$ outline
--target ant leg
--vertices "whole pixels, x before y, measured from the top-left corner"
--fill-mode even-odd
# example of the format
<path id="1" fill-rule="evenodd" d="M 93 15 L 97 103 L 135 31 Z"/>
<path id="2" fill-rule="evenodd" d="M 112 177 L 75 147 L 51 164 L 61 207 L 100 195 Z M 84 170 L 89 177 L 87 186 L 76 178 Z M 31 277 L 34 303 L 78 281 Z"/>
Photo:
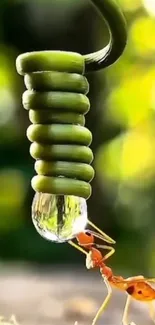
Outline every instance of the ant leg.
<path id="1" fill-rule="evenodd" d="M 128 295 L 127 298 L 124 310 L 122 321 L 123 325 L 130 325 L 128 324 L 132 325 L 136 325 L 135 324 L 134 322 L 128 323 L 128 314 L 129 308 L 131 301 L 132 297 Z"/>
<path id="2" fill-rule="evenodd" d="M 98 311 L 94 319 L 93 320 L 92 325 L 95 325 L 100 316 L 104 311 L 107 306 L 108 303 L 110 299 L 112 294 L 112 290 L 110 285 L 107 279 L 105 278 L 104 277 L 104 281 L 108 291 L 108 293 L 104 301 Z"/>
<path id="3" fill-rule="evenodd" d="M 148 303 L 149 307 L 149 313 L 151 318 L 154 323 L 155 323 L 155 312 L 154 307 L 152 303 L 152 301 Z"/>
<path id="4" fill-rule="evenodd" d="M 95 246 L 98 248 L 109 250 L 109 253 L 108 253 L 104 256 L 104 260 L 108 259 L 110 257 L 115 253 L 115 249 L 113 247 L 104 245 L 100 245 L 96 244 Z"/>
<path id="5" fill-rule="evenodd" d="M 89 220 L 87 221 L 89 225 L 93 228 L 99 233 L 102 235 L 103 239 L 104 240 L 108 242 L 108 243 L 115 244 L 116 242 L 110 237 L 101 230 L 93 223 Z"/>
<path id="6" fill-rule="evenodd" d="M 88 255 L 87 251 L 86 251 L 80 246 L 76 244 L 71 240 L 67 242 L 69 243 L 69 244 L 75 248 L 80 251 L 87 256 Z"/>

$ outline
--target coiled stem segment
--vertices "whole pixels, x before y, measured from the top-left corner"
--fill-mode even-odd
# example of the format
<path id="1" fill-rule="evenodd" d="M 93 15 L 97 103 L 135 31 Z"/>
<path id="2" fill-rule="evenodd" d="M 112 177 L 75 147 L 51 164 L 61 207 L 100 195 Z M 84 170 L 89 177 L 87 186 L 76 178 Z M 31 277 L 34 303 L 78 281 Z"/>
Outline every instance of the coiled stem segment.
<path id="1" fill-rule="evenodd" d="M 18 56 L 16 64 L 18 73 L 25 76 L 25 83 L 27 90 L 23 95 L 23 105 L 25 109 L 29 110 L 29 118 L 32 123 L 27 130 L 27 137 L 32 143 L 30 149 L 31 156 L 36 159 L 35 168 L 38 175 L 32 179 L 32 187 L 36 192 L 57 194 L 58 195 L 71 195 L 88 199 L 91 194 L 91 189 L 90 182 L 94 175 L 94 171 L 90 164 L 93 159 L 93 154 L 89 146 L 92 140 L 91 132 L 85 126 L 85 120 L 84 115 L 89 111 L 90 105 L 89 100 L 86 95 L 89 90 L 87 79 L 83 76 L 85 65 L 83 56 L 77 53 L 56 51 L 45 51 L 43 52 L 36 52 L 28 53 Z"/>

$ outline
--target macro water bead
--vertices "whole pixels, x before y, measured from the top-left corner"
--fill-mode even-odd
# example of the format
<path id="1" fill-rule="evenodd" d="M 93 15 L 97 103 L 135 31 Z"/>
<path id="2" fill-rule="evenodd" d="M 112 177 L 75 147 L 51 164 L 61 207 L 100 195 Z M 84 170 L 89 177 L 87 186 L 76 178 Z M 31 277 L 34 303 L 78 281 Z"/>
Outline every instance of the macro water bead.
<path id="1" fill-rule="evenodd" d="M 80 232 L 84 231 L 87 223 L 87 206 L 85 198 L 75 196 L 59 195 L 40 193 L 36 193 L 33 201 L 32 208 L 32 219 L 35 227 L 39 234 L 44 238 L 50 241 L 60 243 L 65 242 L 73 238 Z"/>

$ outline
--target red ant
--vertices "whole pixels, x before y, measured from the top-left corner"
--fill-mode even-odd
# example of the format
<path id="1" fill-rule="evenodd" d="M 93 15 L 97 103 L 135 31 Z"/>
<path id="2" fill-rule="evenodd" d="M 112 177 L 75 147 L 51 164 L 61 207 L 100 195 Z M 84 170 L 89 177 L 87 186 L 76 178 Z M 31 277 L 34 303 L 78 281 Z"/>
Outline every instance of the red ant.
<path id="1" fill-rule="evenodd" d="M 99 245 L 95 243 L 95 237 L 103 240 L 109 243 L 115 243 L 115 241 L 108 236 L 98 228 L 94 224 L 89 221 L 90 225 L 97 230 L 97 233 L 90 230 L 86 230 L 85 232 L 79 233 L 76 237 L 78 244 L 76 244 L 72 241 L 68 241 L 72 246 L 79 250 L 86 255 L 86 265 L 87 269 L 98 268 L 103 278 L 105 284 L 107 288 L 108 293 L 105 299 L 93 320 L 92 325 L 95 325 L 100 316 L 104 311 L 111 297 L 112 293 L 112 286 L 127 293 L 127 298 L 124 310 L 122 321 L 123 325 L 128 325 L 128 316 L 129 306 L 132 298 L 143 302 L 147 302 L 149 306 L 150 316 L 153 321 L 155 321 L 155 312 L 153 308 L 152 301 L 155 300 L 155 289 L 148 282 L 155 282 L 155 279 L 149 279 L 142 276 L 137 276 L 124 279 L 123 277 L 114 275 L 111 268 L 107 266 L 105 262 L 108 258 L 114 254 L 115 250 L 113 247 L 105 245 Z M 99 249 L 110 250 L 104 257 Z M 131 325 L 135 325 L 132 321 Z"/>

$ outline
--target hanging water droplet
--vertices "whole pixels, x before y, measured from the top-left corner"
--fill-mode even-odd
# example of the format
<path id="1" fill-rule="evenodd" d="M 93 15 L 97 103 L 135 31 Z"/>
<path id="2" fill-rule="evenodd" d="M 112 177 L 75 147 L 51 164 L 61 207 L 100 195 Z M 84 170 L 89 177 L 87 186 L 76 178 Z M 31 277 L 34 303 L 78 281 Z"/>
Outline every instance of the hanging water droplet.
<path id="1" fill-rule="evenodd" d="M 59 195 L 40 193 L 36 193 L 32 205 L 32 219 L 35 227 L 39 234 L 46 239 L 55 242 L 65 242 L 73 238 L 80 232 L 84 231 L 87 223 L 87 204 L 85 199 L 80 197 L 63 195 Z"/>

